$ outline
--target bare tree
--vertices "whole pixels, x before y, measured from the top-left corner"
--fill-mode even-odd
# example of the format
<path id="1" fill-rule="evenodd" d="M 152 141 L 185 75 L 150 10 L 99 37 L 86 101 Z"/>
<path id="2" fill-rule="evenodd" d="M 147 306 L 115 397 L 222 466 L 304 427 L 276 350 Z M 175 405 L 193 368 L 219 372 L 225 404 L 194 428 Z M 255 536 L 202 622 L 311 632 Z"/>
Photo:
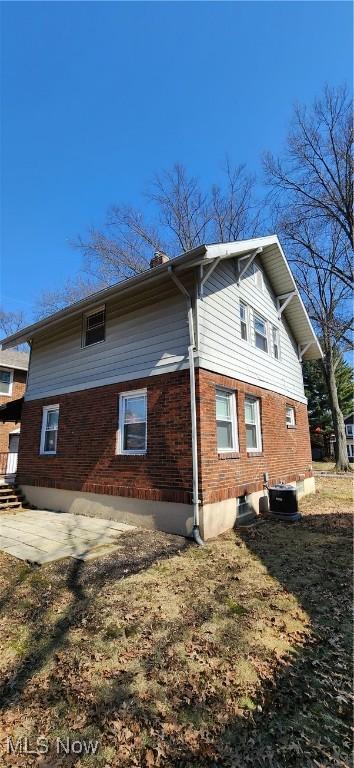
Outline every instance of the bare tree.
<path id="1" fill-rule="evenodd" d="M 292 126 L 287 139 L 286 150 L 283 157 L 277 159 L 270 153 L 266 154 L 264 160 L 266 179 L 272 190 L 272 201 L 277 209 L 277 217 L 281 226 L 283 218 L 287 223 L 291 221 L 295 227 L 303 221 L 316 220 L 322 227 L 335 225 L 341 232 L 351 248 L 344 250 L 338 263 L 327 262 L 323 253 L 319 252 L 317 257 L 320 262 L 348 285 L 353 278 L 351 249 L 354 243 L 353 216 L 353 157 L 352 153 L 353 139 L 352 104 L 345 87 L 333 88 L 326 86 L 321 98 L 316 100 L 311 109 L 296 105 Z"/>
<path id="2" fill-rule="evenodd" d="M 336 439 L 335 446 L 336 470 L 341 471 L 350 470 L 346 447 L 345 425 L 339 403 L 336 378 L 336 368 L 341 357 L 340 353 L 352 348 L 352 334 L 353 328 L 351 290 L 336 273 L 334 269 L 335 264 L 347 255 L 342 252 L 349 248 L 340 226 L 324 227 L 317 221 L 304 221 L 295 226 L 293 221 L 289 221 L 285 229 L 287 235 L 289 256 L 301 291 L 311 319 L 319 335 L 324 355 L 322 363 L 331 409 L 334 430 Z M 323 260 L 318 257 L 321 253 Z"/>
<path id="3" fill-rule="evenodd" d="M 204 242 L 217 240 L 223 242 L 235 239 L 252 237 L 260 232 L 260 224 L 255 201 L 255 178 L 247 174 L 244 166 L 234 167 L 228 159 L 222 177 L 222 184 L 203 190 L 197 178 L 189 176 L 183 165 L 175 164 L 172 168 L 154 176 L 145 193 L 148 214 L 127 205 L 114 205 L 108 210 L 105 226 L 101 229 L 91 227 L 86 238 L 79 236 L 74 244 L 82 252 L 83 264 L 80 274 L 55 291 L 42 293 L 38 303 L 38 316 L 44 316 L 100 288 L 142 272 L 149 268 L 149 262 L 155 250 L 163 250 L 173 257 Z"/>
<path id="4" fill-rule="evenodd" d="M 0 331 L 2 336 L 7 336 L 12 334 L 19 330 L 24 324 L 24 315 L 22 311 L 16 312 L 5 311 L 3 308 L 0 308 Z"/>

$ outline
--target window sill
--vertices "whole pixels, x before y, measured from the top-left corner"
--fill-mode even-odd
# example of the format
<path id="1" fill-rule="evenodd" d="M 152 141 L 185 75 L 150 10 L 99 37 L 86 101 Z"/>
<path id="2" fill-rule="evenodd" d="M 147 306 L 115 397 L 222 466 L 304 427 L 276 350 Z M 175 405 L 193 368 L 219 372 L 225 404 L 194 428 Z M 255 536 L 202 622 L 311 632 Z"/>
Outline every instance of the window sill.
<path id="1" fill-rule="evenodd" d="M 224 452 L 218 452 L 218 460 L 237 459 L 241 458 L 240 457 L 240 453 L 236 451 L 226 451 Z"/>
<path id="2" fill-rule="evenodd" d="M 263 456 L 263 452 L 261 451 L 247 451 L 247 457 L 251 458 L 252 457 L 259 457 Z"/>
<path id="3" fill-rule="evenodd" d="M 296 425 L 285 425 L 288 427 L 286 428 L 290 430 L 294 430 L 296 429 Z"/>
<path id="4" fill-rule="evenodd" d="M 115 458 L 123 458 L 127 459 L 132 458 L 146 458 L 147 456 L 147 452 L 142 453 L 140 452 L 136 452 L 127 453 L 123 452 L 125 453 L 117 453 L 115 454 Z"/>

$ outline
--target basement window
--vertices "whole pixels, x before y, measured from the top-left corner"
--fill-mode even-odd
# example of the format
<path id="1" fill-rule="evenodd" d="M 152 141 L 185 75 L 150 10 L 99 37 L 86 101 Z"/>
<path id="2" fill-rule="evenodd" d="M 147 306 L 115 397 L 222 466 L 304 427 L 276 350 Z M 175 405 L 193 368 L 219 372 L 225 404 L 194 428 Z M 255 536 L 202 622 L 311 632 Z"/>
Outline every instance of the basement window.
<path id="1" fill-rule="evenodd" d="M 86 347 L 105 341 L 105 307 L 103 306 L 93 312 L 87 313 L 84 317 L 83 340 L 83 346 Z"/>
<path id="2" fill-rule="evenodd" d="M 121 394 L 119 400 L 119 423 L 118 436 L 117 453 L 131 455 L 138 454 L 145 454 L 147 450 L 147 394 L 146 390 L 139 390 Z"/>
<path id="3" fill-rule="evenodd" d="M 57 450 L 58 423 L 59 421 L 59 405 L 43 406 L 42 419 L 42 425 L 41 436 L 40 453 L 44 455 L 51 455 L 56 454 Z"/>

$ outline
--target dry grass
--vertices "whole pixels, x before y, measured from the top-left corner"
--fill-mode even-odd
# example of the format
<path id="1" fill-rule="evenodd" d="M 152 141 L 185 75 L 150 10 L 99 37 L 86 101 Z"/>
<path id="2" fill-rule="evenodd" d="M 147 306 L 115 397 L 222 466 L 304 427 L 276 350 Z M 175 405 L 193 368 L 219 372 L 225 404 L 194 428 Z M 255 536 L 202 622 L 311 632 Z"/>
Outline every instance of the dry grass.
<path id="1" fill-rule="evenodd" d="M 2 755 L 3 766 L 96 766 L 100 768 L 134 766 L 237 766 L 347 766 L 350 761 L 349 709 L 351 654 L 351 488 L 350 479 L 321 478 L 316 494 L 302 503 L 303 521 L 294 525 L 268 521 L 251 528 L 231 532 L 201 549 L 165 534 L 145 532 L 125 535 L 125 557 L 115 555 L 85 564 L 68 560 L 34 570 L 0 553 L 1 656 L 0 663 L 2 675 L 1 720 L 4 736 L 66 736 L 99 739 L 100 747 L 96 757 L 59 757 L 53 753 L 41 758 Z"/>

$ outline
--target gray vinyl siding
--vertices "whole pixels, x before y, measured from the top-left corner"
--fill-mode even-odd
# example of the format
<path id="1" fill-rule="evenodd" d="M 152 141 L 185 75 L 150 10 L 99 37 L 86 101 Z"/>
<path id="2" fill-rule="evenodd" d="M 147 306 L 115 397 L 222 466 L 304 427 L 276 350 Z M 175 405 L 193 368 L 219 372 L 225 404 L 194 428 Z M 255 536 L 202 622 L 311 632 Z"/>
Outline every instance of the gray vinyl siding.
<path id="1" fill-rule="evenodd" d="M 160 296 L 144 296 L 152 303 L 141 305 L 137 298 L 131 297 L 130 301 L 106 303 L 106 341 L 85 348 L 81 348 L 82 326 L 82 315 L 58 326 L 58 330 L 36 337 L 33 344 L 26 396 L 27 401 L 57 394 L 100 386 L 178 370 L 187 367 L 188 330 L 185 298 L 174 290 L 161 300 Z"/>
<path id="2" fill-rule="evenodd" d="M 250 268 L 237 286 L 234 261 L 230 261 L 219 264 L 208 280 L 204 289 L 204 298 L 198 302 L 199 365 L 204 368 L 216 372 L 305 401 L 301 364 L 298 359 L 297 346 L 285 321 L 278 319 L 275 297 L 264 272 L 264 291 L 259 291 Z M 248 342 L 241 339 L 239 308 L 240 299 L 269 322 L 268 353 L 255 347 L 254 334 L 253 312 L 250 310 L 250 329 L 251 337 Z M 280 359 L 276 360 L 272 353 L 271 325 L 279 328 L 280 344 Z"/>

